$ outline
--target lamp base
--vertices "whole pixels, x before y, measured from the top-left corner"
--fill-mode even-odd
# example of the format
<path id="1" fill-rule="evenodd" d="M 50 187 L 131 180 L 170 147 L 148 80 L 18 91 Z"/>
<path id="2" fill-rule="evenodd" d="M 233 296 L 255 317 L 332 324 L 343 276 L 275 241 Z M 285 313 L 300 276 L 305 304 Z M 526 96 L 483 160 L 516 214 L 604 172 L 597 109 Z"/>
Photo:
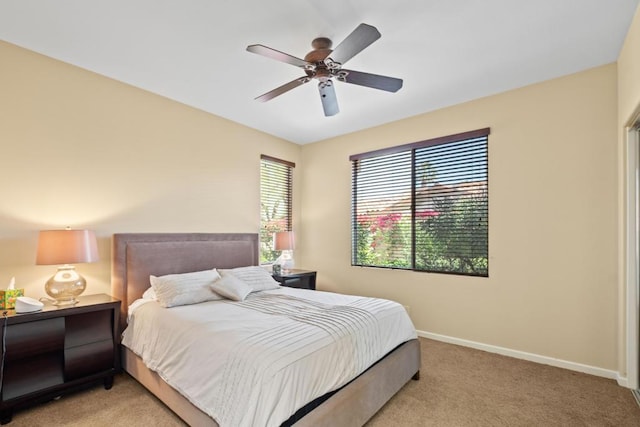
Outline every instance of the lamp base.
<path id="1" fill-rule="evenodd" d="M 74 266 L 68 265 L 58 267 L 57 273 L 48 280 L 45 285 L 45 290 L 48 295 L 56 301 L 52 304 L 58 306 L 75 304 L 79 301 L 75 298 L 80 295 L 86 289 L 86 280 L 76 271 Z"/>
<path id="2" fill-rule="evenodd" d="M 276 263 L 281 265 L 282 269 L 284 272 L 288 272 L 290 270 L 294 269 L 295 263 L 292 252 L 291 250 L 283 250 L 280 257 L 276 260 Z"/>
<path id="3" fill-rule="evenodd" d="M 55 306 L 61 306 L 74 305 L 78 303 L 80 301 L 75 298 L 70 298 L 72 299 L 60 299 L 54 300 L 51 304 Z"/>

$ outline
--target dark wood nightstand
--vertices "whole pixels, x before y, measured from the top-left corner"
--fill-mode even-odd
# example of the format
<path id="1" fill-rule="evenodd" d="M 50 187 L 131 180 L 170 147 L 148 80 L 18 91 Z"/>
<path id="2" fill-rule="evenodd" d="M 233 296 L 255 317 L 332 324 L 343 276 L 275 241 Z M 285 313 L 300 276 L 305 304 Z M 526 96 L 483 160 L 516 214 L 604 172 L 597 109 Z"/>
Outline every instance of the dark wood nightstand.
<path id="1" fill-rule="evenodd" d="M 292 269 L 290 270 L 283 271 L 278 275 L 273 274 L 273 278 L 283 286 L 315 290 L 316 288 L 316 271 L 312 271 L 296 269 Z"/>
<path id="2" fill-rule="evenodd" d="M 6 318 L 0 315 L 1 334 L 6 350 L 4 354 L 0 351 L 0 357 L 4 363 L 0 394 L 0 424 L 11 422 L 14 408 L 52 399 L 68 391 L 82 387 L 88 383 L 103 381 L 106 390 L 111 388 L 114 375 L 120 371 L 119 339 L 117 335 L 120 311 L 120 301 L 105 294 L 78 296 L 79 303 L 67 306 L 56 306 L 46 302 L 44 308 L 38 312 L 18 314 L 13 310 L 6 310 Z"/>

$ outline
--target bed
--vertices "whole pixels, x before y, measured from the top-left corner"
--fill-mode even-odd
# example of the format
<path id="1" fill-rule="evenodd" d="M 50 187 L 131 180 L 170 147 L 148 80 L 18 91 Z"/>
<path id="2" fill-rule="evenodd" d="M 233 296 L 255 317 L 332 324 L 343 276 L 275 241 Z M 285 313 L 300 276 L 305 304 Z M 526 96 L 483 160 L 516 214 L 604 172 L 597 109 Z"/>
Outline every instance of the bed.
<path id="1" fill-rule="evenodd" d="M 129 305 L 140 298 L 149 287 L 149 277 L 204 270 L 213 268 L 226 269 L 258 265 L 258 235 L 249 233 L 132 233 L 113 235 L 112 294 L 121 300 L 121 332 L 125 329 Z M 409 339 L 399 345 L 350 382 L 335 391 L 308 402 L 283 424 L 301 426 L 353 426 L 362 425 L 372 416 L 408 381 L 419 378 L 420 358 L 420 347 L 417 339 Z M 219 426 L 215 420 L 168 384 L 160 375 L 148 368 L 139 356 L 128 348 L 122 346 L 123 369 L 155 395 L 187 423 L 194 426 Z"/>

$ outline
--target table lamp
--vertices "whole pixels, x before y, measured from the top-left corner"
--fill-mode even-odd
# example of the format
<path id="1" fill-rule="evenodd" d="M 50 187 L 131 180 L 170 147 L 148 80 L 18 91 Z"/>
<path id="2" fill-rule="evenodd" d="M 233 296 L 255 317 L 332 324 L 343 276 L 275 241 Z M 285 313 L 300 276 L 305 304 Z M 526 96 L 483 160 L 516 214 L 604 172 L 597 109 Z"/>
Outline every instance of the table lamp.
<path id="1" fill-rule="evenodd" d="M 278 251 L 282 251 L 281 255 L 276 261 L 276 263 L 281 264 L 284 270 L 289 270 L 294 268 L 293 248 L 295 250 L 295 237 L 293 231 L 286 231 L 284 232 L 278 232 L 274 233 L 274 250 Z"/>
<path id="2" fill-rule="evenodd" d="M 95 232 L 88 230 L 76 230 L 67 229 L 63 230 L 41 230 L 39 234 L 36 265 L 59 265 L 57 272 L 45 284 L 45 292 L 55 300 L 54 305 L 65 305 L 78 303 L 76 298 L 86 289 L 86 280 L 77 272 L 72 264 L 95 262 L 99 260 Z"/>

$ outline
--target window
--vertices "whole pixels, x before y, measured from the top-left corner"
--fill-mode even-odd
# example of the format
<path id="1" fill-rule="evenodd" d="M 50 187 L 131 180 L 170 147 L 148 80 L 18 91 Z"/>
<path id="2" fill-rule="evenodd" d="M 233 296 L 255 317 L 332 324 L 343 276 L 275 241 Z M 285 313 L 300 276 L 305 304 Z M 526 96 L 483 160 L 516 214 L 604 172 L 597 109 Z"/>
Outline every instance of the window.
<path id="1" fill-rule="evenodd" d="M 488 128 L 351 156 L 352 166 L 352 265 L 395 268 L 434 272 L 482 276 L 488 276 L 488 136 L 491 130 Z"/>
<path id="2" fill-rule="evenodd" d="M 260 227 L 260 263 L 271 263 L 280 255 L 280 251 L 273 251 L 273 233 L 281 231 L 291 231 L 292 227 L 292 179 L 294 163 L 263 155 L 261 159 L 260 180 L 260 189 L 261 220 Z"/>

